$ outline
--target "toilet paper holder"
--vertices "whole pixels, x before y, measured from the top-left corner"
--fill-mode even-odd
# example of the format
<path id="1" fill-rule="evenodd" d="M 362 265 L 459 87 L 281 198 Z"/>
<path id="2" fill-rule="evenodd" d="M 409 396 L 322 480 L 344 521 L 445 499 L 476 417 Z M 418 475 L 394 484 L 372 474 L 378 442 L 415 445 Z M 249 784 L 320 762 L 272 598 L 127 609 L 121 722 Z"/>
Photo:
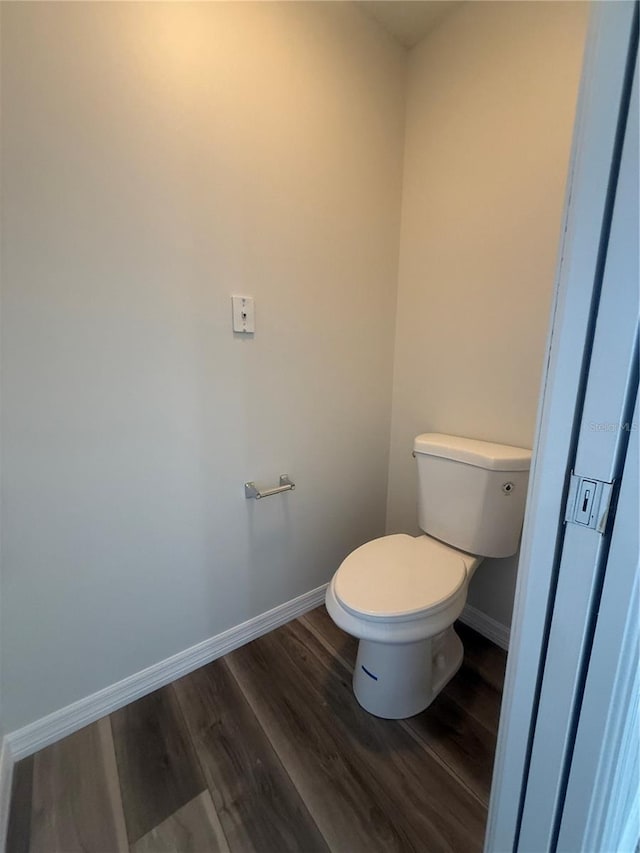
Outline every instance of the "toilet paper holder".
<path id="1" fill-rule="evenodd" d="M 295 489 L 295 483 L 293 483 L 287 474 L 281 474 L 279 480 L 279 486 L 268 489 L 261 489 L 256 486 L 255 482 L 252 481 L 245 483 L 245 499 L 253 498 L 257 500 L 263 498 Z"/>

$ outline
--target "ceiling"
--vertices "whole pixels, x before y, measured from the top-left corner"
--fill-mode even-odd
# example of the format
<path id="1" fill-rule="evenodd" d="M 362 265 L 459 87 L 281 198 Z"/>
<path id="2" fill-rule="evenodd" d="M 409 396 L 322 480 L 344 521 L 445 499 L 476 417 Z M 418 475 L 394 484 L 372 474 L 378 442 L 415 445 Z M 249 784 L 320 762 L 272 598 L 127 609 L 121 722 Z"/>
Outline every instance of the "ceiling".
<path id="1" fill-rule="evenodd" d="M 416 44 L 448 13 L 462 0 L 359 0 L 359 5 L 373 17 L 395 38 L 404 46 L 408 48 L 412 47 Z"/>

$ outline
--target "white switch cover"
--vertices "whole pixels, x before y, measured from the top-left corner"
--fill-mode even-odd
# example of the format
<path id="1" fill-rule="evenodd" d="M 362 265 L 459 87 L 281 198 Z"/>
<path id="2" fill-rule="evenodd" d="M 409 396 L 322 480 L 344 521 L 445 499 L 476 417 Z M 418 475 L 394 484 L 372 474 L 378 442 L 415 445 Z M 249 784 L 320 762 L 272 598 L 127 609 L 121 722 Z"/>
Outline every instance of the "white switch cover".
<path id="1" fill-rule="evenodd" d="M 245 296 L 234 296 L 232 298 L 233 320 L 233 331 L 241 333 L 255 333 L 255 321 L 254 302 L 253 297 Z"/>

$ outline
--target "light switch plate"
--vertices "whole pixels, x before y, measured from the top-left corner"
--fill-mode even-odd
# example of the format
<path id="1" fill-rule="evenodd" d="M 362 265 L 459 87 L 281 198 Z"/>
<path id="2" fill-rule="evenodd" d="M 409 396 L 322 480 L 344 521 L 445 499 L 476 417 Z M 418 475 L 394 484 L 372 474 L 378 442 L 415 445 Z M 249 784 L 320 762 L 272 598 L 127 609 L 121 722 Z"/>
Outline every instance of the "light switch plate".
<path id="1" fill-rule="evenodd" d="M 234 332 L 251 334 L 255 332 L 255 319 L 254 302 L 253 297 L 234 295 L 232 298 L 232 305 L 233 327 Z"/>

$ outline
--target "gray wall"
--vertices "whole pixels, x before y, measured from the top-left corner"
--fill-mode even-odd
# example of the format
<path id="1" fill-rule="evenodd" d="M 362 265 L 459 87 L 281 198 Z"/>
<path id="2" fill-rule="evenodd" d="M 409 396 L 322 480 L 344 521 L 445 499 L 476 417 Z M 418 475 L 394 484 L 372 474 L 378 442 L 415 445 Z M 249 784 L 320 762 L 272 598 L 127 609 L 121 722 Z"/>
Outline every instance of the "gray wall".
<path id="1" fill-rule="evenodd" d="M 348 551 L 387 529 L 415 531 L 415 473 L 409 450 L 415 433 L 433 429 L 525 445 L 531 442 L 586 15 L 582 3 L 464 3 L 409 55 L 351 3 L 204 3 L 200 4 L 2 4 L 2 462 L 3 469 L 2 687 L 5 729 L 15 729 L 326 582 Z M 505 624 L 509 621 L 515 563 L 490 562 L 479 569 L 471 591 L 471 602 Z M 230 294 L 254 295 L 258 330 L 251 340 L 232 335 Z M 244 481 L 274 482 L 285 471 L 299 483 L 295 494 L 258 503 L 244 501 Z"/>
<path id="2" fill-rule="evenodd" d="M 326 582 L 349 550 L 384 532 L 404 114 L 404 51 L 351 3 L 2 4 L 3 523 L 3 677 L 6 725 L 10 731 Z M 257 332 L 251 341 L 233 336 L 230 294 L 247 292 L 256 298 Z M 285 471 L 298 482 L 296 493 L 258 503 L 244 500 L 245 480 L 273 483 Z"/>
<path id="3" fill-rule="evenodd" d="M 431 430 L 531 448 L 560 229 L 565 183 L 587 19 L 586 3 L 475 2 L 462 4 L 412 51 L 409 58 L 402 222 L 396 333 L 387 531 L 416 532 L 416 471 L 410 454 L 414 435 Z M 469 603 L 504 625 L 510 625 L 517 560 L 487 561 L 478 569 L 470 587 Z"/>

